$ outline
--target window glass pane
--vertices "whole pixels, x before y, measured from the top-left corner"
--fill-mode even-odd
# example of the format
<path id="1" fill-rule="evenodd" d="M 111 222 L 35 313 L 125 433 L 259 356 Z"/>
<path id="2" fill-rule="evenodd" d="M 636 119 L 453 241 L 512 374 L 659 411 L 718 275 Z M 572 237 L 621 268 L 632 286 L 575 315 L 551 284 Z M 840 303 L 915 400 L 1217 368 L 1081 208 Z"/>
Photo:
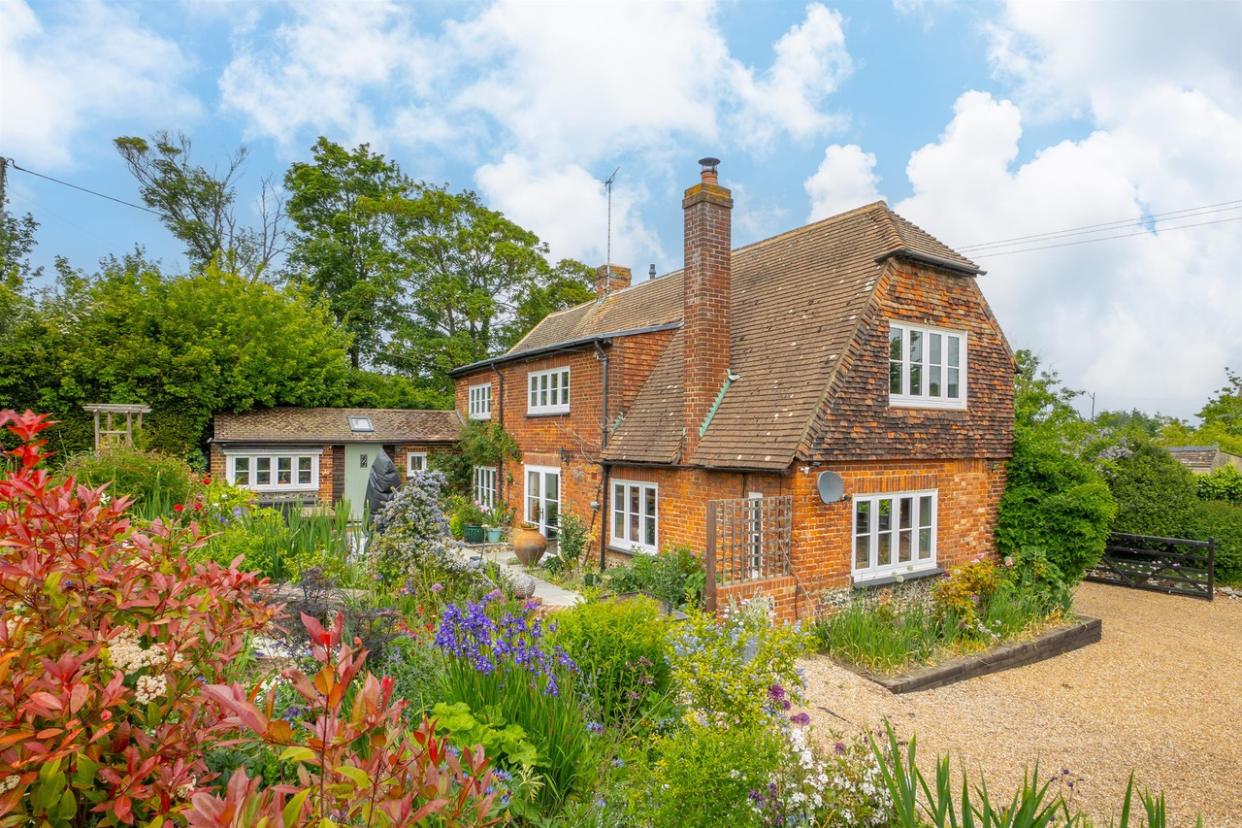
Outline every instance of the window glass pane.
<path id="1" fill-rule="evenodd" d="M 929 528 L 932 524 L 932 501 L 933 499 L 931 495 L 924 495 L 920 497 L 920 512 L 918 526 Z"/>
<path id="2" fill-rule="evenodd" d="M 930 559 L 932 550 L 931 529 L 929 528 L 919 529 L 919 551 L 918 556 L 920 560 Z"/>
<path id="3" fill-rule="evenodd" d="M 950 367 L 960 367 L 960 355 L 959 351 L 961 338 L 958 336 L 947 336 L 948 356 L 947 362 Z"/>
<path id="4" fill-rule="evenodd" d="M 900 508 L 900 513 L 898 525 L 903 529 L 911 528 L 913 517 L 913 497 L 904 497 L 899 500 Z"/>
<path id="5" fill-rule="evenodd" d="M 870 535 L 864 536 L 857 536 L 855 540 L 855 568 L 861 570 L 869 567 L 870 543 Z"/>
<path id="6" fill-rule="evenodd" d="M 928 395 L 932 397 L 942 397 L 941 374 L 942 368 L 938 365 L 928 367 Z"/>
<path id="7" fill-rule="evenodd" d="M 282 485 L 286 485 L 292 483 L 292 457 L 277 457 L 277 482 Z"/>
<path id="8" fill-rule="evenodd" d="M 942 334 L 931 332 L 928 335 L 928 363 L 934 365 L 939 365 L 941 362 L 941 348 Z"/>
<path id="9" fill-rule="evenodd" d="M 561 404 L 565 406 L 569 406 L 569 371 L 564 371 L 561 386 Z"/>
<path id="10" fill-rule="evenodd" d="M 301 485 L 309 485 L 312 481 L 312 458 L 308 456 L 302 456 L 297 458 L 298 464 L 298 483 Z"/>
<path id="11" fill-rule="evenodd" d="M 558 524 L 558 505 L 555 501 L 549 500 L 544 503 L 545 512 L 546 536 L 551 539 L 557 536 L 556 528 Z"/>
<path id="12" fill-rule="evenodd" d="M 889 340 L 890 352 L 890 360 L 900 362 L 902 359 L 902 329 L 894 326 L 890 326 Z"/>
<path id="13" fill-rule="evenodd" d="M 235 485 L 246 486 L 250 484 L 250 458 L 246 457 L 234 457 L 233 461 L 234 481 Z"/>
<path id="14" fill-rule="evenodd" d="M 880 533 L 877 538 L 877 566 L 885 566 L 891 563 L 891 533 Z"/>
<path id="15" fill-rule="evenodd" d="M 623 487 L 619 484 L 614 486 L 613 501 L 613 514 L 614 518 L 613 533 L 614 539 L 619 540 L 624 540 L 626 527 L 625 512 L 626 501 Z"/>
<path id="16" fill-rule="evenodd" d="M 882 498 L 877 501 L 877 517 L 878 531 L 883 532 L 891 530 L 892 526 L 892 518 L 893 500 L 890 498 Z"/>
<path id="17" fill-rule="evenodd" d="M 259 457 L 255 459 L 255 481 L 256 485 L 270 485 L 271 481 L 271 458 L 267 457 Z"/>
<path id="18" fill-rule="evenodd" d="M 892 513 L 894 501 L 890 498 L 878 499 L 877 520 L 878 542 L 877 553 L 877 565 L 881 566 L 888 565 L 891 561 L 891 550 L 893 518 Z"/>
<path id="19" fill-rule="evenodd" d="M 559 475 L 553 472 L 549 472 L 545 474 L 545 497 L 551 500 L 559 500 Z"/>
<path id="20" fill-rule="evenodd" d="M 890 328 L 890 394 L 902 394 L 902 331 L 898 328 Z"/>
<path id="21" fill-rule="evenodd" d="M 639 528 L 640 518 L 640 501 L 641 493 L 639 487 L 635 486 L 631 486 L 628 493 L 629 497 L 629 538 L 636 541 L 640 536 Z"/>
<path id="22" fill-rule="evenodd" d="M 870 518 L 872 505 L 870 501 L 863 500 L 856 503 L 855 513 L 855 534 L 862 535 L 869 535 L 870 531 Z"/>
<path id="23" fill-rule="evenodd" d="M 954 399 L 960 398 L 959 381 L 959 368 L 947 368 L 947 397 Z"/>

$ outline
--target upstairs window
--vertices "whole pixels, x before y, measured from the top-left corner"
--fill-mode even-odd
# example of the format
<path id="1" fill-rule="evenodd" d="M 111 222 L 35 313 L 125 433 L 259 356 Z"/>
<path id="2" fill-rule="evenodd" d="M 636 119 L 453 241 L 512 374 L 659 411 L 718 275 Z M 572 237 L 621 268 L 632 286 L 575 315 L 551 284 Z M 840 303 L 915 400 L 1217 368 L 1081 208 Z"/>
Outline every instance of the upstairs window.
<path id="1" fill-rule="evenodd" d="M 570 390 L 570 372 L 568 367 L 528 373 L 528 415 L 569 413 L 570 408 L 569 396 Z"/>
<path id="2" fill-rule="evenodd" d="M 491 413 L 491 383 L 470 386 L 468 390 L 468 418 L 474 420 L 489 420 Z"/>
<path id="3" fill-rule="evenodd" d="M 966 392 L 967 374 L 966 351 L 967 337 L 964 332 L 909 325 L 904 323 L 890 323 L 889 342 L 889 362 L 890 406 L 962 409 L 966 407 Z"/>

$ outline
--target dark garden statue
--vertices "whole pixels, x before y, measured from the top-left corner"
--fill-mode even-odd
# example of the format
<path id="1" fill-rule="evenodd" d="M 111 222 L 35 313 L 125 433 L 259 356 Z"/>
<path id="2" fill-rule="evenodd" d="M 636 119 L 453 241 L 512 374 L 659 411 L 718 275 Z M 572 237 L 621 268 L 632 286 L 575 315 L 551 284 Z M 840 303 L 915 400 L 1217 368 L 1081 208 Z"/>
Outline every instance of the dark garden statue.
<path id="1" fill-rule="evenodd" d="M 366 488 L 366 507 L 372 521 L 376 521 L 384 504 L 391 500 L 401 482 L 397 469 L 384 450 L 380 450 L 373 461 L 370 471 Z"/>

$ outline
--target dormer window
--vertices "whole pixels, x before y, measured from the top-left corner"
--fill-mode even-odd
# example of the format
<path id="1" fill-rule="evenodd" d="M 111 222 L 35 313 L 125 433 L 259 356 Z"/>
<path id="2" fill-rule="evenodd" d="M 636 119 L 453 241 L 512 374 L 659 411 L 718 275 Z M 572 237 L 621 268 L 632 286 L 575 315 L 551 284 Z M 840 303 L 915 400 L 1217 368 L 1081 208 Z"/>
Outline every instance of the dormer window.
<path id="1" fill-rule="evenodd" d="M 348 419 L 350 430 L 355 433 L 367 433 L 374 432 L 374 427 L 371 418 L 367 416 L 360 416 L 350 415 Z"/>
<path id="2" fill-rule="evenodd" d="M 570 408 L 569 396 L 570 390 L 570 368 L 559 368 L 528 373 L 528 415 L 559 414 L 569 413 Z"/>
<path id="3" fill-rule="evenodd" d="M 965 409 L 967 402 L 967 334 L 963 332 L 892 322 L 889 333 L 889 360 L 890 406 Z"/>

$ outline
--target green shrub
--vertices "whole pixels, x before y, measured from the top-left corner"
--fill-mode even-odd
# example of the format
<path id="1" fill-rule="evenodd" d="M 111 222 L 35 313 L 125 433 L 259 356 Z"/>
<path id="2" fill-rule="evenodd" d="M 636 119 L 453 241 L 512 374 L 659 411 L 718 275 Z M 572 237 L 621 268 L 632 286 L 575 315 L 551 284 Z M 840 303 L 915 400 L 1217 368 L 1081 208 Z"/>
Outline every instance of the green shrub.
<path id="1" fill-rule="evenodd" d="M 487 756 L 507 768 L 531 769 L 538 761 L 538 750 L 527 738 L 525 730 L 518 724 L 505 722 L 501 719 L 486 712 L 475 714 L 465 702 L 448 703 L 440 702 L 432 707 L 431 716 L 436 725 L 436 732 L 448 735 L 451 742 L 460 749 L 468 749 L 476 745 L 482 746 Z"/>
<path id="2" fill-rule="evenodd" d="M 770 720 L 774 706 L 789 698 L 797 702 L 802 684 L 796 669 L 796 660 L 809 649 L 810 637 L 799 626 L 771 622 L 771 601 L 756 597 L 739 608 L 731 606 L 726 617 L 719 622 L 709 613 L 693 612 L 671 632 L 669 656 L 673 682 L 690 715 L 726 727 L 745 726 Z"/>
<path id="3" fill-rule="evenodd" d="M 66 463 L 65 472 L 81 483 L 94 488 L 108 483 L 111 496 L 128 496 L 134 500 L 130 513 L 150 518 L 171 513 L 173 504 L 188 504 L 201 487 L 198 477 L 184 460 L 166 454 L 123 447 L 113 447 L 97 453 L 84 453 L 75 455 Z"/>
<path id="4" fill-rule="evenodd" d="M 640 597 L 626 600 L 609 599 L 581 604 L 556 614 L 556 628 L 551 640 L 565 649 L 580 667 L 582 686 L 591 699 L 602 724 L 628 726 L 667 698 L 671 681 L 665 653 L 669 622 L 654 601 Z"/>
<path id="5" fill-rule="evenodd" d="M 589 540 L 589 531 L 587 527 L 579 517 L 569 512 L 565 512 L 560 515 L 557 546 L 557 556 L 570 568 L 575 568 L 581 560 Z"/>
<path id="6" fill-rule="evenodd" d="M 1010 579 L 1046 613 L 1069 611 L 1071 603 L 1071 591 L 1062 572 L 1049 558 L 1045 550 L 1038 547 L 1024 547 L 1006 558 Z"/>
<path id="7" fill-rule="evenodd" d="M 673 607 L 696 607 L 701 606 L 705 577 L 701 559 L 686 546 L 672 546 L 661 555 L 637 554 L 627 565 L 611 567 L 607 572 L 608 587 L 616 593 L 643 592 Z"/>
<path id="8" fill-rule="evenodd" d="M 1012 557 L 1028 546 L 1043 549 L 1049 561 L 1057 566 L 1068 584 L 1076 584 L 1102 555 L 1117 509 L 1116 503 L 1106 483 L 1091 465 L 1079 459 L 1059 440 L 1038 427 L 1015 428 L 1014 454 L 1008 466 L 1008 482 L 999 507 L 996 535 L 997 545 L 1002 554 Z"/>
<path id="9" fill-rule="evenodd" d="M 278 581 L 298 581 L 305 572 L 316 568 L 340 586 L 352 586 L 358 576 L 348 564 L 349 545 L 348 508 L 340 505 L 332 514 L 303 514 L 297 510 L 285 511 L 271 507 L 238 508 L 231 514 L 220 516 L 220 529 L 210 536 L 205 546 L 191 553 L 194 560 L 210 560 L 226 565 L 239 555 L 243 556 L 242 569 L 259 572 Z"/>
<path id="10" fill-rule="evenodd" d="M 920 604 L 913 604 L 900 611 L 887 601 L 855 601 L 819 619 L 812 628 L 817 649 L 840 661 L 865 667 L 876 672 L 896 672 L 912 664 L 930 662 L 950 636 L 943 629 L 944 623 L 930 608 Z"/>
<path id="11" fill-rule="evenodd" d="M 1110 451 L 1106 451 L 1101 462 L 1102 473 L 1117 503 L 1117 512 L 1112 531 L 1135 534 L 1174 537 L 1184 530 L 1197 499 L 1195 477 L 1165 449 L 1146 438 L 1129 435 Z"/>
<path id="12" fill-rule="evenodd" d="M 948 577 L 936 582 L 932 591 L 934 606 L 938 617 L 943 620 L 955 620 L 964 631 L 971 631 L 978 625 L 980 610 L 986 606 L 1000 584 L 1000 575 L 994 563 L 988 557 L 953 568 Z"/>
<path id="13" fill-rule="evenodd" d="M 770 778 L 780 764 L 785 752 L 784 736 L 768 723 L 757 723 L 724 729 L 706 725 L 691 724 L 658 741 L 656 749 L 659 757 L 653 770 L 649 820 L 653 828 L 702 828 L 762 826 L 762 817 L 752 805 L 751 792 L 767 790 Z"/>
<path id="14" fill-rule="evenodd" d="M 1216 563 L 1215 573 L 1217 581 L 1227 584 L 1242 585 L 1242 505 L 1218 501 L 1201 501 L 1194 507 L 1187 523 L 1186 536 L 1202 540 L 1213 539 L 1216 543 L 1215 559 Z"/>
<path id="15" fill-rule="evenodd" d="M 1208 474 L 1197 476 L 1197 492 L 1200 499 L 1224 501 L 1235 504 L 1242 505 L 1242 473 L 1232 465 L 1225 465 Z"/>

